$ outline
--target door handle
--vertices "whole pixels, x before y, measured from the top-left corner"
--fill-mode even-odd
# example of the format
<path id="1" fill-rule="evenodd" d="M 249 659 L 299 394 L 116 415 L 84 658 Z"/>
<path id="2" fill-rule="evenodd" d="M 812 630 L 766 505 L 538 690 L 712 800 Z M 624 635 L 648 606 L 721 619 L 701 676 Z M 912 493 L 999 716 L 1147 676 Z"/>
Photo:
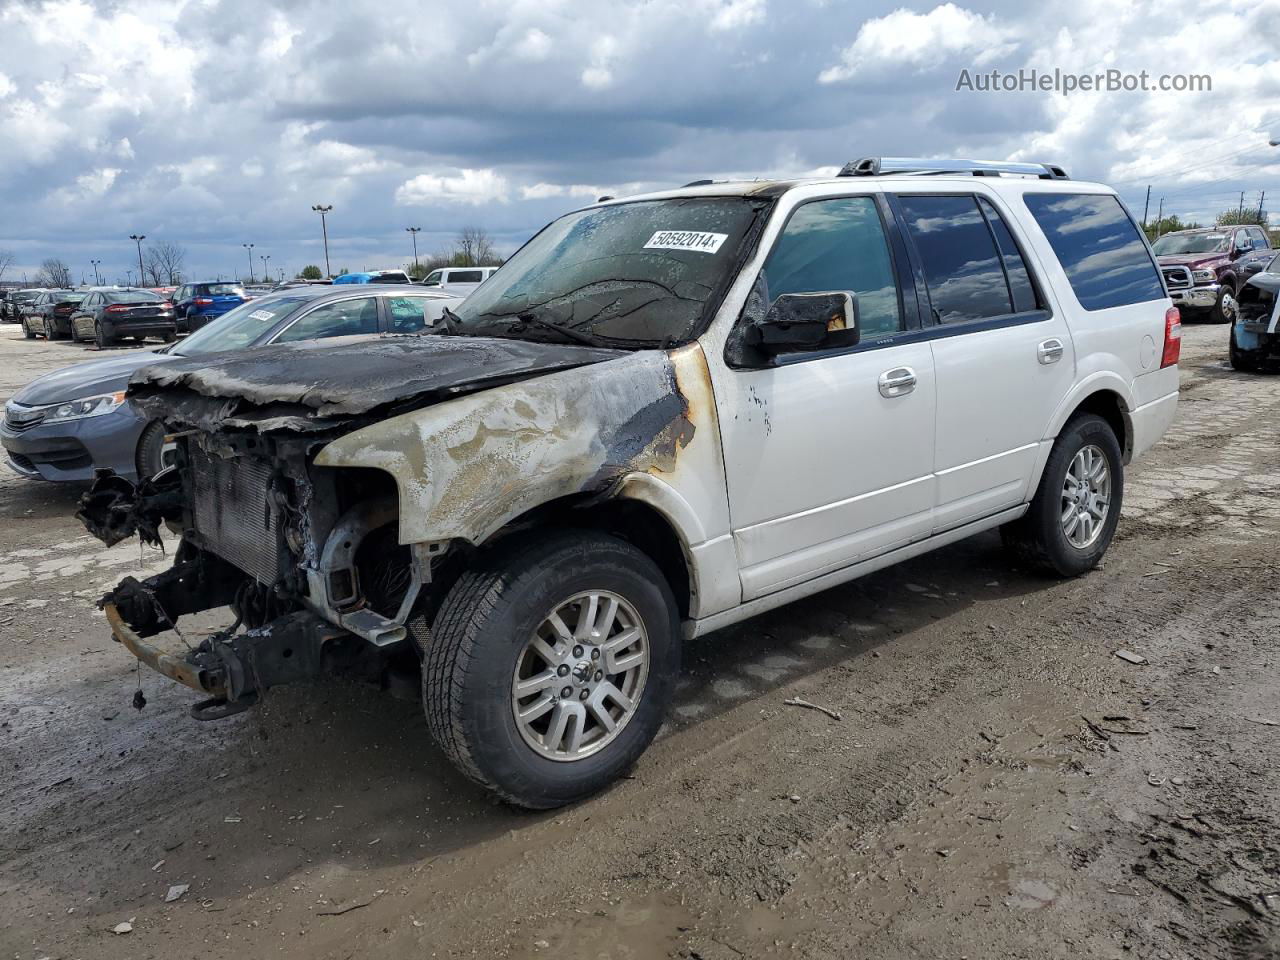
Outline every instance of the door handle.
<path id="1" fill-rule="evenodd" d="M 1065 350 L 1063 342 L 1056 338 L 1051 338 L 1039 343 L 1037 350 L 1039 364 L 1046 365 L 1054 363 L 1061 359 Z"/>
<path id="2" fill-rule="evenodd" d="M 886 398 L 895 398 L 909 394 L 915 389 L 917 378 L 915 372 L 909 367 L 898 367 L 882 373 L 878 379 L 878 386 L 880 394 Z"/>

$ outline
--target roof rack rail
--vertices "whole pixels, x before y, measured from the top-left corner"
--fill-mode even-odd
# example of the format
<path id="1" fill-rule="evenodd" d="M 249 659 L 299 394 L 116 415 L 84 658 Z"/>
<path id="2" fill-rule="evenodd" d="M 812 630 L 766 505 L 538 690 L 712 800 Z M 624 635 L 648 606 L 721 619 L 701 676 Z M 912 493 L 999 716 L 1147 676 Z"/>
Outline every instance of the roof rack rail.
<path id="1" fill-rule="evenodd" d="M 843 167 L 838 176 L 872 176 L 892 174 L 926 175 L 945 174 L 971 174 L 975 176 L 992 176 L 1011 175 L 1034 176 L 1042 179 L 1065 180 L 1070 178 L 1062 166 L 1047 163 L 1000 161 L 987 161 L 964 159 L 938 159 L 883 157 L 872 157 L 850 162 Z"/>
<path id="2" fill-rule="evenodd" d="M 690 182 L 683 185 L 682 189 L 687 188 L 701 186 L 711 185 L 715 182 L 711 179 L 699 179 Z"/>

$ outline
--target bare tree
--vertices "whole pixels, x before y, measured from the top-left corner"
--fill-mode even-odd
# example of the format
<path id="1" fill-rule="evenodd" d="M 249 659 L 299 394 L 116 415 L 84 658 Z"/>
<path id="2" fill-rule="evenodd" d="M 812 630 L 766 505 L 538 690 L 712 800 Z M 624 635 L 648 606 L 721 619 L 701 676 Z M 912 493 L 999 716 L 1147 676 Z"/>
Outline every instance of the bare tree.
<path id="1" fill-rule="evenodd" d="M 3 279 L 4 274 L 10 265 L 11 266 L 15 258 L 14 254 L 10 251 L 6 250 L 0 250 L 0 279 Z"/>
<path id="2" fill-rule="evenodd" d="M 182 282 L 186 251 L 181 245 L 166 241 L 153 244 L 147 248 L 144 268 L 152 286 L 177 286 Z"/>
<path id="3" fill-rule="evenodd" d="M 71 276 L 70 269 L 66 263 L 57 258 L 48 258 L 43 261 L 36 281 L 39 286 L 54 288 L 66 288 L 71 286 Z"/>
<path id="4" fill-rule="evenodd" d="M 482 227 L 470 226 L 461 229 L 455 242 L 453 266 L 482 266 L 491 264 L 496 258 L 492 239 Z"/>

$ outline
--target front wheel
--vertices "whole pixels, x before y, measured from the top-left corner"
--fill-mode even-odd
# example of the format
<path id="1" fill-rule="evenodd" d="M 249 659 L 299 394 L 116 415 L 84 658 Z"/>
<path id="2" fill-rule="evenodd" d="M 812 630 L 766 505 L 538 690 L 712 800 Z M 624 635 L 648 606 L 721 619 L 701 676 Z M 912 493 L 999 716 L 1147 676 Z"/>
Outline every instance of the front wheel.
<path id="1" fill-rule="evenodd" d="M 488 552 L 450 588 L 429 630 L 420 619 L 410 625 L 421 647 L 424 707 L 432 737 L 464 774 L 515 805 L 545 810 L 582 799 L 605 787 L 626 770 L 648 746 L 662 723 L 679 669 L 680 637 L 676 603 L 664 576 L 649 557 L 623 540 L 590 531 L 570 531 L 557 535 L 510 541 Z"/>
<path id="2" fill-rule="evenodd" d="M 1071 420 L 1055 442 L 1027 514 L 1000 529 L 1005 543 L 1020 561 L 1041 572 L 1070 578 L 1085 573 L 1100 562 L 1114 535 L 1123 500 L 1123 465 L 1120 445 L 1110 425 L 1103 418 L 1087 413 Z"/>
<path id="3" fill-rule="evenodd" d="M 1210 322 L 1219 324 L 1232 322 L 1235 318 L 1237 305 L 1234 296 L 1234 292 L 1228 284 L 1223 284 L 1219 292 L 1215 303 L 1210 312 Z"/>

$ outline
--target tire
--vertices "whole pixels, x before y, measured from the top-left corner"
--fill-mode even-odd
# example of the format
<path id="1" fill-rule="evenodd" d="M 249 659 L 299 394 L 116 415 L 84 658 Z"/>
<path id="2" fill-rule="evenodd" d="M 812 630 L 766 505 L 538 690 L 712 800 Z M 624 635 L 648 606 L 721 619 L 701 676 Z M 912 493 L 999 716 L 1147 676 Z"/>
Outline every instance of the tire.
<path id="1" fill-rule="evenodd" d="M 1235 293 L 1229 284 L 1223 282 L 1216 301 L 1209 313 L 1209 322 L 1217 324 L 1230 323 L 1234 318 L 1233 313 L 1225 309 L 1225 300 L 1229 297 L 1234 300 Z"/>
<path id="2" fill-rule="evenodd" d="M 95 341 L 99 349 L 104 349 L 115 344 L 116 340 L 113 329 L 109 324 L 104 321 L 95 321 L 94 325 Z"/>
<path id="3" fill-rule="evenodd" d="M 43 323 L 45 339 L 48 341 L 53 341 L 61 338 L 57 332 L 55 323 L 52 319 L 45 317 Z"/>
<path id="4" fill-rule="evenodd" d="M 1235 370 L 1241 372 L 1257 372 L 1259 368 L 1258 362 L 1245 351 L 1241 350 L 1237 344 L 1236 333 L 1234 323 L 1229 334 L 1229 359 L 1231 367 Z"/>
<path id="5" fill-rule="evenodd" d="M 140 435 L 135 452 L 135 467 L 138 481 L 153 476 L 163 467 L 163 449 L 166 430 L 160 421 L 152 421 L 145 426 Z"/>
<path id="6" fill-rule="evenodd" d="M 1084 414 L 1074 418 L 1066 425 L 1052 448 L 1036 493 L 1026 514 L 1022 518 L 1000 528 L 1005 545 L 1019 561 L 1039 572 L 1060 577 L 1076 577 L 1092 569 L 1101 561 L 1114 535 L 1123 503 L 1123 465 L 1120 445 L 1110 425 L 1098 415 Z M 1077 454 L 1097 450 L 1105 461 L 1109 485 L 1106 509 L 1095 536 L 1086 543 L 1073 543 L 1063 525 L 1068 469 L 1076 469 Z"/>
<path id="7" fill-rule="evenodd" d="M 681 637 L 675 600 L 665 578 L 650 557 L 622 540 L 592 531 L 568 531 L 558 534 L 509 539 L 481 553 L 474 566 L 462 574 L 446 595 L 428 632 L 421 617 L 409 626 L 423 653 L 422 676 L 424 706 L 432 738 L 464 774 L 512 804 L 532 809 L 549 809 L 580 800 L 604 788 L 626 770 L 649 745 L 663 721 L 679 670 Z M 597 697 L 586 686 L 600 681 L 604 670 L 593 674 L 591 664 L 606 665 L 609 651 L 570 639 L 556 644 L 575 664 L 570 672 L 533 652 L 534 632 L 547 627 L 551 613 L 563 611 L 594 590 L 620 598 L 617 639 L 633 613 L 647 641 L 648 666 L 637 688 L 633 711 L 615 719 L 617 732 L 610 733 L 589 711 Z M 551 686 L 518 701 L 512 687 L 532 657 L 543 662 L 536 675 L 552 676 Z M 548 724 L 541 736 L 516 720 L 515 705 L 546 697 L 552 704 L 530 724 Z M 527 737 L 552 741 L 550 723 L 562 710 L 579 712 L 581 718 L 565 727 L 566 739 L 534 746 Z M 571 729 L 584 737 L 582 755 L 574 759 L 552 759 L 547 750 L 572 746 Z M 603 677 L 603 684 L 626 684 L 634 675 L 619 673 Z M 628 645 L 617 665 L 631 658 Z M 578 691 L 565 698 L 563 689 Z"/>
<path id="8" fill-rule="evenodd" d="M 177 332 L 176 331 L 166 331 L 162 336 L 163 342 L 168 343 L 176 342 L 177 338 Z"/>
<path id="9" fill-rule="evenodd" d="M 35 339 L 37 335 L 30 327 L 25 316 L 21 319 L 21 324 L 24 336 L 27 339 Z"/>

